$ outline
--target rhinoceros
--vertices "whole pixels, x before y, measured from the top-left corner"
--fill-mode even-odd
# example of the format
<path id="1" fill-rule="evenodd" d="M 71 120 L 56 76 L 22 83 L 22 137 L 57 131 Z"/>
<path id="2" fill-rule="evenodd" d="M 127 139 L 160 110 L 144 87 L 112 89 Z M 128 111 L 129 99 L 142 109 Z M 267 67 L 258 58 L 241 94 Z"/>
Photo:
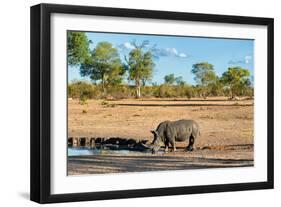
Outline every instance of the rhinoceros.
<path id="1" fill-rule="evenodd" d="M 175 142 L 178 141 L 189 141 L 189 143 L 186 149 L 186 150 L 191 151 L 193 151 L 193 145 L 195 141 L 199 134 L 200 136 L 199 128 L 198 124 L 195 121 L 191 120 L 180 120 L 176 121 L 165 121 L 159 124 L 156 130 L 152 130 L 151 132 L 154 136 L 154 138 L 152 144 L 152 153 L 158 152 L 157 151 L 161 148 L 160 144 L 164 142 L 165 148 L 165 152 L 169 151 L 168 150 L 169 144 L 172 146 L 172 150 L 176 152 L 176 147 Z"/>

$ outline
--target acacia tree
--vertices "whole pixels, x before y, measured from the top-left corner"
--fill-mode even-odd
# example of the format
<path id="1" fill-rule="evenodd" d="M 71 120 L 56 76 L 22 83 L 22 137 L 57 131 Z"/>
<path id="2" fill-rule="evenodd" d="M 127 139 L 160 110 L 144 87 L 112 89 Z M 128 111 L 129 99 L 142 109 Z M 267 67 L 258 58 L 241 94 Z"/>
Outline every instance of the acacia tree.
<path id="1" fill-rule="evenodd" d="M 99 42 L 92 52 L 90 57 L 89 57 L 85 60 L 83 64 L 81 64 L 80 71 L 81 76 L 88 76 L 94 81 L 100 80 L 101 81 L 103 93 L 106 94 L 106 90 L 109 85 L 112 84 L 118 84 L 122 82 L 123 76 L 125 72 L 124 68 L 121 62 L 117 49 L 113 47 L 111 43 L 107 42 Z"/>
<path id="2" fill-rule="evenodd" d="M 129 75 L 128 79 L 133 81 L 135 82 L 136 94 L 136 98 L 140 98 L 141 96 L 141 85 L 145 83 L 145 81 L 150 80 L 152 76 L 153 70 L 154 65 L 152 57 L 152 53 L 150 51 L 144 52 L 141 47 L 135 47 L 137 48 L 131 50 L 129 54 L 129 57 L 127 61 L 127 68 Z"/>
<path id="3" fill-rule="evenodd" d="M 193 65 L 192 68 L 191 72 L 195 75 L 195 78 L 194 78 L 198 85 L 200 85 L 202 89 L 202 94 L 204 98 L 206 98 L 208 89 L 208 87 L 216 81 L 217 77 L 214 70 L 213 65 L 207 62 L 201 62 Z"/>
<path id="4" fill-rule="evenodd" d="M 181 86 L 186 84 L 186 82 L 184 81 L 182 76 L 179 76 L 175 78 L 175 81 L 177 85 Z"/>
<path id="5" fill-rule="evenodd" d="M 176 83 L 178 85 L 183 85 L 186 83 L 183 81 L 183 77 L 181 76 L 175 77 L 175 75 L 173 74 L 169 74 L 165 76 L 164 75 L 164 80 L 165 84 L 172 85 Z"/>
<path id="6" fill-rule="evenodd" d="M 229 67 L 227 71 L 222 74 L 221 81 L 223 83 L 230 89 L 230 94 L 231 98 L 240 94 L 243 94 L 243 90 L 247 89 L 246 88 L 251 86 L 251 82 L 249 78 L 250 76 L 250 71 L 241 67 Z"/>
<path id="7" fill-rule="evenodd" d="M 89 54 L 89 43 L 91 43 L 84 32 L 78 32 L 68 31 L 67 34 L 67 60 L 69 65 L 74 66 L 81 64 L 88 58 Z"/>
<path id="8" fill-rule="evenodd" d="M 169 74 L 165 76 L 164 79 L 165 84 L 172 85 L 175 83 L 176 79 L 177 78 L 173 75 L 175 74 Z"/>

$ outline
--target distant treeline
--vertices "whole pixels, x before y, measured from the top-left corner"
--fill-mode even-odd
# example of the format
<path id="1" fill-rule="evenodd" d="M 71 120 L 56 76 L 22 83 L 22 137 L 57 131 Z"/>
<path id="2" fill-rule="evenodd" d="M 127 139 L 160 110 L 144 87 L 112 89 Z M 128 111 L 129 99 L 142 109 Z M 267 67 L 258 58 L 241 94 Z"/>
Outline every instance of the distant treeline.
<path id="1" fill-rule="evenodd" d="M 68 96 L 72 98 L 86 99 L 111 97 L 114 98 L 129 98 L 133 97 L 140 98 L 141 96 L 148 97 L 185 97 L 189 98 L 194 97 L 223 96 L 228 96 L 232 98 L 236 96 L 253 96 L 253 84 L 250 79 L 250 71 L 239 66 L 229 67 L 220 77 L 216 75 L 215 70 L 213 65 L 207 62 L 201 62 L 193 64 L 191 70 L 197 85 L 190 85 L 184 81 L 181 76 L 177 77 L 173 74 L 167 74 L 164 78 L 164 84 L 159 85 L 152 83 L 155 63 L 155 48 L 148 48 L 148 41 L 145 41 L 138 45 L 134 40 L 132 43 L 133 47 L 122 62 L 118 49 L 114 47 L 110 42 L 98 42 L 92 50 L 89 46 L 92 42 L 88 40 L 86 34 L 82 32 L 68 32 L 67 37 L 67 45 L 68 65 L 78 67 L 82 77 L 89 77 L 92 82 L 87 82 L 77 81 L 68 84 Z"/>
<path id="2" fill-rule="evenodd" d="M 155 97 L 156 98 L 184 98 L 203 97 L 220 96 L 224 96 L 233 97 L 231 91 L 227 88 L 222 86 L 210 86 L 207 91 L 200 86 L 186 85 L 188 84 L 176 85 L 162 84 L 160 85 L 142 86 L 141 91 L 142 97 L 149 98 Z M 83 81 L 76 81 L 68 84 L 68 97 L 70 98 L 83 100 L 92 99 L 110 98 L 114 99 L 135 98 L 135 86 L 131 85 L 123 84 L 116 85 L 108 88 L 106 95 L 103 92 L 101 84 L 94 84 L 89 82 Z M 243 96 L 252 97 L 254 92 L 252 87 L 247 87 L 235 94 L 235 96 Z M 205 93 L 205 96 L 201 95 Z"/>

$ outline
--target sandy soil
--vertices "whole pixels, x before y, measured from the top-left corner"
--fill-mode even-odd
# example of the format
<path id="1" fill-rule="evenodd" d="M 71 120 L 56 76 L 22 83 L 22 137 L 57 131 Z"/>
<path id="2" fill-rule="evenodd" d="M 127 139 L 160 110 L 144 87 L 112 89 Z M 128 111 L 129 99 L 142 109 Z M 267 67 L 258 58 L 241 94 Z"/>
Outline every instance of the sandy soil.
<path id="1" fill-rule="evenodd" d="M 167 120 L 192 119 L 196 121 L 200 127 L 201 135 L 195 142 L 196 151 L 190 153 L 184 152 L 170 153 L 156 157 L 150 158 L 150 163 L 146 163 L 140 156 L 125 157 L 134 163 L 138 160 L 144 165 L 156 164 L 156 158 L 164 161 L 169 166 L 168 169 L 186 169 L 194 167 L 194 161 L 197 166 L 216 167 L 220 166 L 228 167 L 239 166 L 237 159 L 241 161 L 240 166 L 245 166 L 245 159 L 247 163 L 246 166 L 253 166 L 253 100 L 228 101 L 227 98 L 220 97 L 205 99 L 150 99 L 106 101 L 102 100 L 89 100 L 88 104 L 82 105 L 76 100 L 69 100 L 68 105 L 68 137 L 80 137 L 84 136 L 99 137 L 115 137 L 152 140 L 152 135 L 149 130 L 155 129 L 160 122 Z M 134 166 L 128 162 L 124 161 L 122 167 L 106 166 L 105 162 L 109 159 L 111 163 L 123 159 L 117 156 L 93 156 L 91 157 L 69 157 L 68 170 L 69 174 L 94 173 L 120 172 L 131 171 L 138 171 L 137 169 L 129 168 L 125 166 Z M 176 164 L 173 162 L 167 161 L 172 157 L 180 161 Z M 212 166 L 208 165 L 208 159 L 214 159 L 218 162 L 213 162 Z M 187 143 L 177 143 L 177 147 L 182 147 L 187 146 Z M 224 160 L 236 160 L 234 164 Z M 144 170 L 155 169 L 150 166 Z M 90 170 L 94 168 L 104 170 Z"/>

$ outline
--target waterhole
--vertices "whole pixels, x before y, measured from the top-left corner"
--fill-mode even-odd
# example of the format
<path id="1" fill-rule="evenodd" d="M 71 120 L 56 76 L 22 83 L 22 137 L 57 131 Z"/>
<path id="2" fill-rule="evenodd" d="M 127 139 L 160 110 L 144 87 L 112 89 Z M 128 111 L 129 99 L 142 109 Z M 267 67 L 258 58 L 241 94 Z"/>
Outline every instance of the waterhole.
<path id="1" fill-rule="evenodd" d="M 151 150 L 150 149 L 138 150 L 132 148 L 132 149 L 121 147 L 106 147 L 102 146 L 104 147 L 97 147 L 93 148 L 89 147 L 68 147 L 68 156 L 74 156 L 93 155 L 138 155 L 151 154 Z"/>

